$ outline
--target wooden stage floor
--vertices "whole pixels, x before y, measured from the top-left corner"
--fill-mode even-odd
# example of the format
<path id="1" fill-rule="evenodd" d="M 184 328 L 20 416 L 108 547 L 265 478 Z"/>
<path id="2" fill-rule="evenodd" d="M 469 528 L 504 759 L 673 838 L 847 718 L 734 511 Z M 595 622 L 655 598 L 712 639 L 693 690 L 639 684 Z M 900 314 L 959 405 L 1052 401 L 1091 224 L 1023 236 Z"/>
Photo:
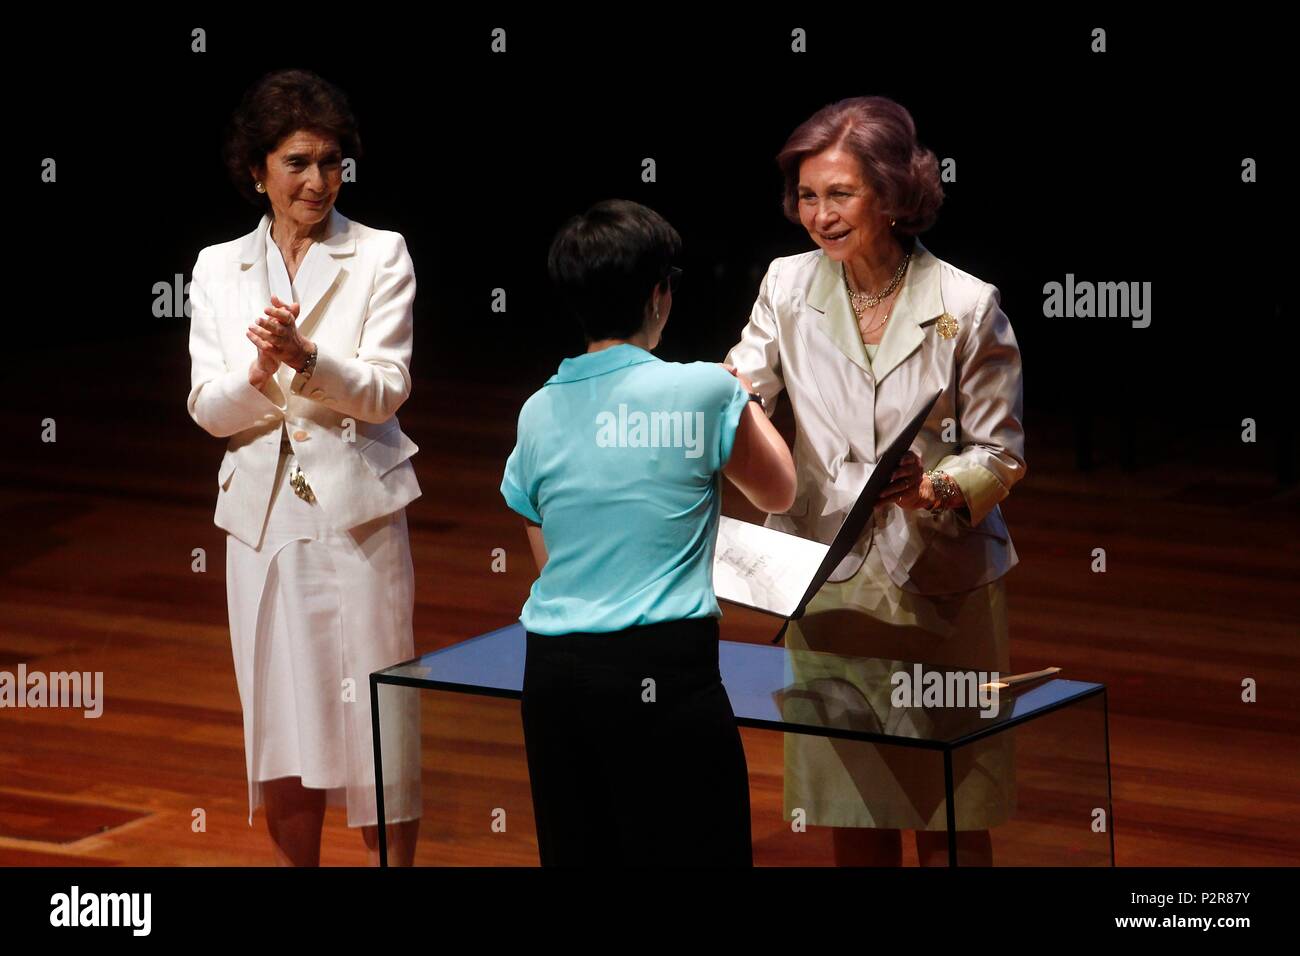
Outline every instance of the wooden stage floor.
<path id="1" fill-rule="evenodd" d="M 273 860 L 261 812 L 248 827 L 241 719 L 230 653 L 224 586 L 224 534 L 211 523 L 222 442 L 203 434 L 184 414 L 187 369 L 159 367 L 112 388 L 111 413 L 84 401 L 23 401 L 0 412 L 11 439 L 0 472 L 5 545 L 0 553 L 0 670 L 103 671 L 106 701 L 102 718 L 59 709 L 0 709 L 0 865 L 270 865 Z M 1109 686 L 1117 863 L 1130 865 L 1300 864 L 1300 775 L 1297 771 L 1300 686 L 1300 516 L 1295 491 L 1279 495 L 1266 471 L 1198 473 L 1169 460 L 1128 476 L 1103 457 L 1090 475 L 1074 471 L 1069 431 L 1049 420 L 1031 420 L 1028 477 L 1003 506 L 1022 562 L 1008 577 L 1013 669 L 1061 666 L 1066 676 Z M 424 653 L 514 621 L 534 575 L 521 520 L 506 508 L 497 491 L 519 404 L 532 389 L 419 382 L 415 401 L 400 412 L 403 429 L 422 446 L 414 461 L 425 494 L 408 508 L 417 581 L 416 642 Z M 426 812 L 418 863 L 432 865 L 533 865 L 537 860 L 516 702 L 425 697 L 424 724 Z M 781 815 L 782 743 L 777 734 L 744 730 L 752 792 L 755 858 L 758 865 L 828 865 L 832 856 L 826 831 L 793 834 Z M 365 849 L 338 809 L 329 811 L 321 861 L 327 865 L 363 865 Z M 769 619 L 726 608 L 721 629 L 726 640 L 767 641 L 774 630 Z M 1069 838 L 1044 823 L 1037 847 L 1068 861 Z M 1024 839 L 1002 846 L 994 835 L 999 862 L 1033 860 Z M 58 443 L 39 443 L 39 420 L 48 414 L 58 421 Z M 729 486 L 724 511 L 752 518 L 746 502 Z M 1258 684 L 1258 703 L 1242 703 L 1240 682 L 1249 676 Z M 491 812 L 508 807 L 507 833 L 491 832 Z M 1107 573 L 1088 570 L 1095 547 L 1107 549 Z M 194 548 L 207 549 L 207 572 L 190 570 Z M 495 547 L 507 552 L 507 572 L 490 570 Z M 1030 773 L 1025 786 L 1048 786 Z"/>

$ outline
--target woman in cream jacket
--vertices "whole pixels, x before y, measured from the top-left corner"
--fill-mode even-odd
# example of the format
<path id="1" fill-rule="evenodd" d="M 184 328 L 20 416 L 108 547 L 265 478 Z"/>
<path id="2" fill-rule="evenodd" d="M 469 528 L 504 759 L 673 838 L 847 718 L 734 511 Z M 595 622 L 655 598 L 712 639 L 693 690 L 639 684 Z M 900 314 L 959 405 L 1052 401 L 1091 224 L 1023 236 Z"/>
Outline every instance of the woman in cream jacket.
<path id="1" fill-rule="evenodd" d="M 899 105 L 881 97 L 863 97 L 826 106 L 796 130 L 777 159 L 785 176 L 785 213 L 805 228 L 817 249 L 771 262 L 747 326 L 727 358 L 747 386 L 764 395 L 769 415 L 783 389 L 792 401 L 797 430 L 794 453 L 799 487 L 791 510 L 768 518 L 768 527 L 829 543 L 885 447 L 923 395 L 944 390 L 862 538 L 787 633 L 788 648 L 1005 671 L 1009 668 L 1004 576 L 1018 560 L 998 503 L 1025 474 L 1020 355 L 996 288 L 935 257 L 915 236 L 934 222 L 942 196 L 935 155 L 917 144 L 911 116 Z M 901 830 L 915 829 L 921 863 L 947 862 L 942 775 L 928 754 L 803 735 L 786 735 L 786 812 L 802 808 L 809 824 L 832 826 L 838 863 L 896 865 L 901 861 Z M 991 860 L 990 827 L 1005 820 L 1015 803 L 1009 742 L 959 750 L 955 763 L 959 861 L 975 864 Z M 801 680 L 823 676 L 806 672 L 819 655 L 805 655 Z"/>

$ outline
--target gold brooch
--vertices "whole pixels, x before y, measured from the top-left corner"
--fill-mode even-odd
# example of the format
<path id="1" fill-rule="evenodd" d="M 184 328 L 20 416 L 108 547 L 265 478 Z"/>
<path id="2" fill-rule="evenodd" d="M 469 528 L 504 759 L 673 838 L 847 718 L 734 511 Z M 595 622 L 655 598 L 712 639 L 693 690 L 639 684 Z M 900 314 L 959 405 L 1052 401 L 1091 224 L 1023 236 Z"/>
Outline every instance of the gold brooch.
<path id="1" fill-rule="evenodd" d="M 956 319 L 951 314 L 944 312 L 939 318 L 937 324 L 937 331 L 940 336 L 945 339 L 953 338 L 958 333 L 958 324 Z"/>
<path id="2" fill-rule="evenodd" d="M 290 483 L 296 495 L 310 504 L 315 501 L 315 497 L 306 477 L 295 460 L 289 476 Z"/>

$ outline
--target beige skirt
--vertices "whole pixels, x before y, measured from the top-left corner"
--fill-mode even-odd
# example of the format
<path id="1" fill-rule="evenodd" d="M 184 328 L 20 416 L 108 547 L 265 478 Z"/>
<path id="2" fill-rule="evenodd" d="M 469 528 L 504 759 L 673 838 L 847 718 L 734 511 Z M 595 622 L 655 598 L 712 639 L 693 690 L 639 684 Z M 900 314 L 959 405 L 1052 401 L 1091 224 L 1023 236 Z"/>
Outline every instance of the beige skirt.
<path id="1" fill-rule="evenodd" d="M 857 574 L 844 582 L 824 584 L 800 620 L 790 622 L 786 635 L 794 681 L 798 686 L 821 680 L 821 686 L 854 686 L 867 697 L 867 709 L 888 725 L 892 715 L 906 719 L 921 734 L 934 730 L 923 711 L 890 709 L 890 675 L 901 661 L 1009 673 L 1009 654 L 1005 587 L 1002 579 L 969 591 L 946 595 L 920 595 L 897 588 L 881 563 L 879 548 L 872 546 Z M 809 825 L 927 830 L 947 829 L 942 753 L 801 734 L 785 734 L 784 810 L 788 819 L 801 808 Z M 1007 821 L 1015 809 L 1014 742 L 1008 731 L 953 751 L 957 830 L 987 829 Z M 843 661 L 832 655 L 873 658 L 879 661 Z"/>
<path id="2" fill-rule="evenodd" d="M 263 782 L 297 776 L 305 787 L 324 790 L 328 806 L 346 806 L 349 827 L 377 824 L 369 678 L 371 672 L 414 657 L 413 627 L 414 575 L 404 508 L 341 533 L 330 527 L 318 502 L 308 503 L 295 494 L 288 480 L 295 456 L 282 452 L 261 548 L 255 550 L 232 536 L 227 537 L 227 586 L 232 648 L 243 715 L 250 826 L 255 809 L 263 803 Z M 382 691 L 386 823 L 417 818 L 421 815 L 419 693 Z"/>

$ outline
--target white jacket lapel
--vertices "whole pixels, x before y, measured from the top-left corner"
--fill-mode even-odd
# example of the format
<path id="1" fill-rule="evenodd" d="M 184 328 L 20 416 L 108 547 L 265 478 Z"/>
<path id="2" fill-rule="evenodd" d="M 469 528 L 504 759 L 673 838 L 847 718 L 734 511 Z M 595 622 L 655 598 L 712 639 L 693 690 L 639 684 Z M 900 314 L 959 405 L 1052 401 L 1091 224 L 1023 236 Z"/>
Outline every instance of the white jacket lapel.
<path id="1" fill-rule="evenodd" d="M 356 243 L 352 222 L 342 216 L 335 207 L 331 212 L 326 236 L 318 242 L 321 248 L 313 251 L 320 257 L 305 279 L 305 284 L 300 290 L 301 296 L 298 325 L 301 332 L 309 338 L 319 319 L 319 307 L 338 279 L 342 270 L 340 259 L 354 254 Z"/>
<path id="2" fill-rule="evenodd" d="M 321 248 L 315 252 L 322 257 L 305 277 L 305 285 L 300 291 L 301 297 L 297 325 L 301 333 L 309 339 L 320 319 L 320 307 L 342 273 L 341 258 L 355 254 L 356 242 L 353 223 L 334 208 L 331 212 L 325 237 L 318 242 Z M 242 238 L 238 256 L 243 279 L 250 289 L 252 301 L 259 303 L 257 314 L 246 317 L 250 325 L 270 305 L 272 292 L 268 278 L 268 264 L 266 258 L 266 234 L 270 226 L 270 215 L 264 215 L 257 228 Z M 281 366 L 275 377 L 281 392 L 278 403 L 283 408 L 295 372 L 286 366 Z"/>
<path id="3" fill-rule="evenodd" d="M 940 286 L 939 263 L 917 239 L 912 259 L 872 366 L 875 379 L 878 383 L 918 349 L 925 337 L 923 326 L 939 317 L 944 311 Z"/>
<path id="4" fill-rule="evenodd" d="M 818 325 L 821 333 L 827 336 L 841 352 L 871 379 L 872 375 L 871 365 L 868 361 L 843 283 L 839 264 L 822 254 L 818 259 L 814 276 L 808 290 L 808 305 L 822 314 Z"/>

